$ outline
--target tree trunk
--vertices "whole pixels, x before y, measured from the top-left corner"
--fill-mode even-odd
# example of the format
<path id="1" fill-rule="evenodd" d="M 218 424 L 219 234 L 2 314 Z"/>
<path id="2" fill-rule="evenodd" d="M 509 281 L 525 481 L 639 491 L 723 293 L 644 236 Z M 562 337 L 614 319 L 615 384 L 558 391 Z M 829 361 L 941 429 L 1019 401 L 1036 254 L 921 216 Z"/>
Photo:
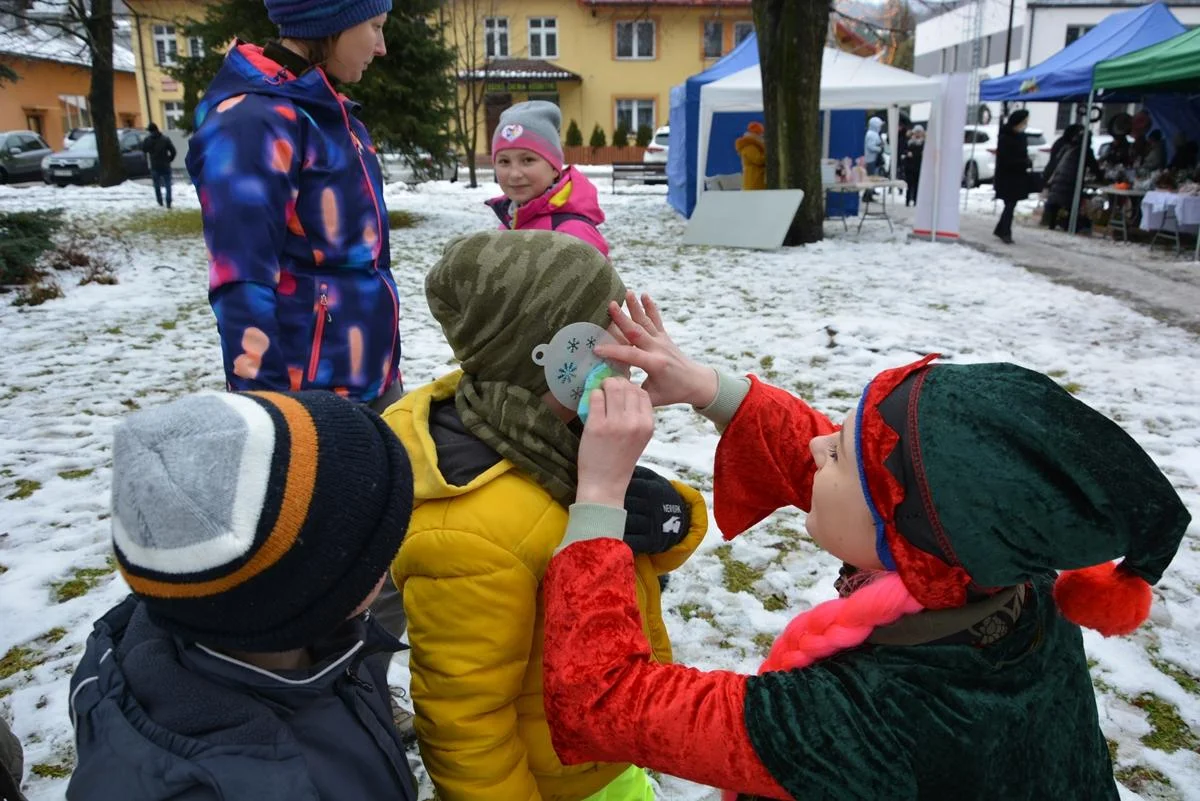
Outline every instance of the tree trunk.
<path id="1" fill-rule="evenodd" d="M 767 151 L 767 185 L 771 189 L 798 188 L 805 192 L 804 200 L 785 240 L 788 245 L 816 242 L 823 238 L 824 204 L 820 170 L 822 154 L 819 104 L 822 58 L 829 25 L 831 0 L 753 0 L 753 12 L 760 56 Z"/>
<path id="2" fill-rule="evenodd" d="M 98 154 L 99 182 L 101 186 L 112 186 L 122 183 L 125 178 L 117 132 L 114 93 L 114 77 L 113 58 L 114 36 L 113 0 L 92 0 L 91 8 L 84 21 L 88 31 L 88 42 L 92 61 L 89 105 L 96 137 Z"/>

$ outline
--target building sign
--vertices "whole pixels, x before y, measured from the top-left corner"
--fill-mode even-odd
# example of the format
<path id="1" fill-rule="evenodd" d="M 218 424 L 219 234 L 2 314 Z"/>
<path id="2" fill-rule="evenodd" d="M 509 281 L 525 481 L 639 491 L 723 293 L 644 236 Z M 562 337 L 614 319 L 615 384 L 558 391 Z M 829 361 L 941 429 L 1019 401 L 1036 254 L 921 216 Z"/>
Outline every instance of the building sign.
<path id="1" fill-rule="evenodd" d="M 161 82 L 161 90 L 164 92 L 174 92 L 179 90 L 179 84 L 175 79 L 164 77 Z"/>
<path id="2" fill-rule="evenodd" d="M 485 92 L 495 92 L 499 93 L 506 92 L 557 92 L 556 81 L 548 80 L 500 80 L 498 81 L 488 81 L 485 85 Z"/>

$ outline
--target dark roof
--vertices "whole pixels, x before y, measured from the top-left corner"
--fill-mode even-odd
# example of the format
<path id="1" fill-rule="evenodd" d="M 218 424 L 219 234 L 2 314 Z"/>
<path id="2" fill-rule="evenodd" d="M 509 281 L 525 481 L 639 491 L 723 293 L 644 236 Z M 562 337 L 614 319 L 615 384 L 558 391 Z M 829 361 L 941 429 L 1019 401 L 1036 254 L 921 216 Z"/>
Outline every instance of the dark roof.
<path id="1" fill-rule="evenodd" d="M 581 76 L 558 66 L 551 61 L 539 59 L 517 59 L 496 59 L 488 63 L 487 67 L 468 70 L 459 71 L 459 79 L 516 80 L 537 80 L 582 81 Z"/>

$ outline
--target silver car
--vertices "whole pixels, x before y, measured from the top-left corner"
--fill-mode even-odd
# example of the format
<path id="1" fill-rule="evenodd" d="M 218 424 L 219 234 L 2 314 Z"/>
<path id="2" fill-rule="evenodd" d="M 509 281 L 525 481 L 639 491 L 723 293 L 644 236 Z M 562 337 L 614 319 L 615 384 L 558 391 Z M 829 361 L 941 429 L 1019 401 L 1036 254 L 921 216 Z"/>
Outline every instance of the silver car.
<path id="1" fill-rule="evenodd" d="M 21 180 L 37 179 L 41 176 L 41 161 L 52 152 L 40 135 L 31 131 L 0 132 L 0 184 Z"/>

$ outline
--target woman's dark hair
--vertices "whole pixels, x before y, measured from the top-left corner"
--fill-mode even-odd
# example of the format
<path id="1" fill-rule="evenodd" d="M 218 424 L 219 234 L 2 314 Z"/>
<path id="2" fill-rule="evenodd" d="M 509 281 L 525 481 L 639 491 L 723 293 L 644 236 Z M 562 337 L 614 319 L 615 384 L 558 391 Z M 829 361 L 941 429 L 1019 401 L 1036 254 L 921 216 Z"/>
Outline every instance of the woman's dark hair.
<path id="1" fill-rule="evenodd" d="M 1019 109 L 1010 114 L 1005 123 L 1005 128 L 1011 130 L 1013 129 L 1022 122 L 1028 119 L 1029 115 L 1028 111 L 1024 109 Z"/>
<path id="2" fill-rule="evenodd" d="M 339 32 L 328 36 L 316 39 L 303 39 L 297 38 L 288 40 L 301 45 L 304 49 L 305 56 L 312 66 L 324 67 L 333 55 L 337 43 L 343 32 Z"/>

